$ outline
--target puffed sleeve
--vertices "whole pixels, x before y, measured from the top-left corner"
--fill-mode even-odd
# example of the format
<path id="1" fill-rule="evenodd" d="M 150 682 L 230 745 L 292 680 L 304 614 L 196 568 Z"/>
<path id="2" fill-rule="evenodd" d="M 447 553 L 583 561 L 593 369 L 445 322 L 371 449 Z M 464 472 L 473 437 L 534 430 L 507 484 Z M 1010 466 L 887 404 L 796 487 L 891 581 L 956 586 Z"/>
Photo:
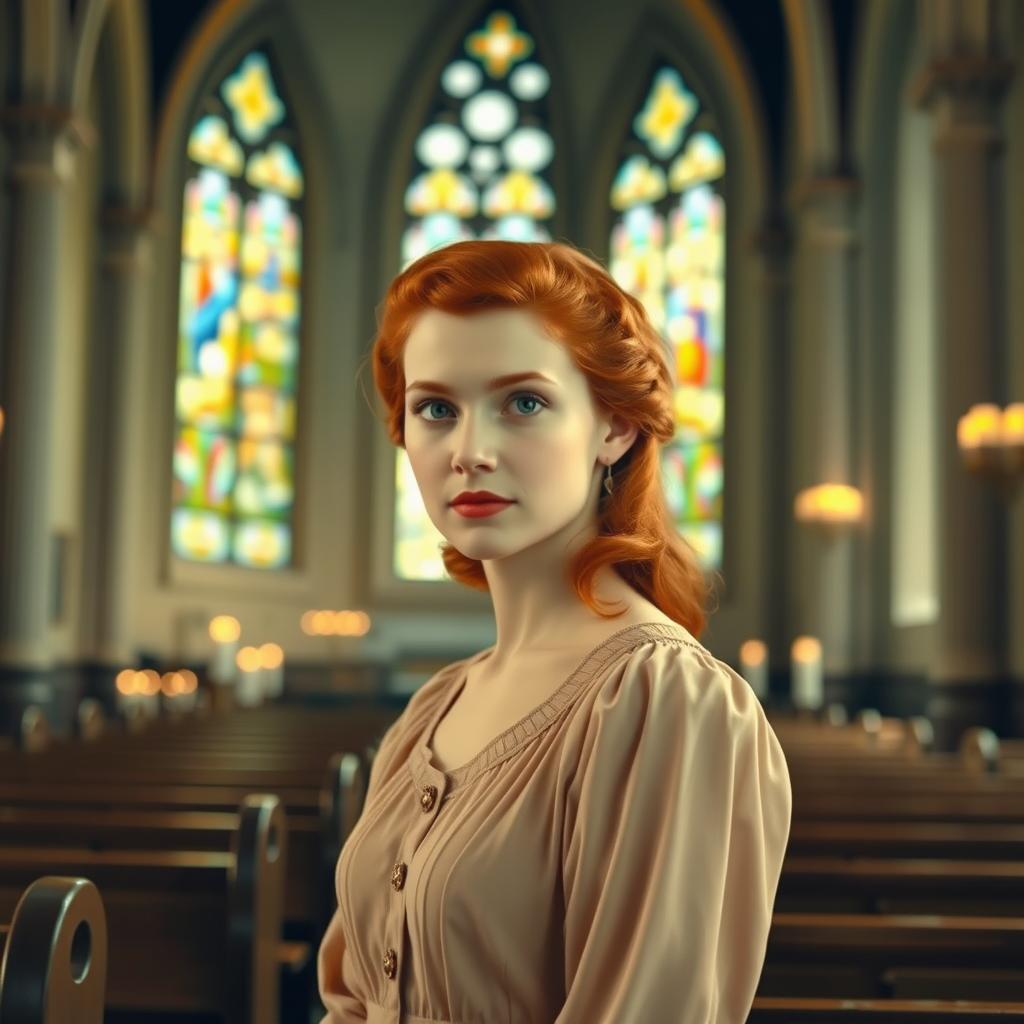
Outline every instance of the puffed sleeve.
<path id="1" fill-rule="evenodd" d="M 740 675 L 702 649 L 654 643 L 641 646 L 600 686 L 584 738 L 579 766 L 568 788 L 563 838 L 566 1000 L 555 1024 L 629 1024 L 659 1020 L 685 1024 L 743 1024 L 748 1016 L 763 966 L 774 901 L 789 833 L 792 796 L 785 756 L 754 692 Z"/>

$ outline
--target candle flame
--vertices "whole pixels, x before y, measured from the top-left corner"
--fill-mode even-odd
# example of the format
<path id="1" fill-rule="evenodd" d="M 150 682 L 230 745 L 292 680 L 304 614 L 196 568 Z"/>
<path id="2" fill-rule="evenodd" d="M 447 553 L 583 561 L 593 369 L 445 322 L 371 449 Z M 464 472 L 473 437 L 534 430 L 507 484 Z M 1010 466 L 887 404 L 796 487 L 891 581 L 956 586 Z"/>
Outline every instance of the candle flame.
<path id="1" fill-rule="evenodd" d="M 838 523 L 851 523 L 860 522 L 863 517 L 863 499 L 859 489 L 843 484 L 826 483 L 802 490 L 795 500 L 795 518 L 801 522 Z"/>
<path id="2" fill-rule="evenodd" d="M 209 635 L 215 642 L 235 642 L 240 638 L 241 628 L 238 619 L 229 615 L 218 615 L 211 620 L 209 626 Z"/>
<path id="3" fill-rule="evenodd" d="M 792 661 L 803 662 L 811 662 L 820 660 L 822 651 L 820 641 L 813 637 L 807 636 L 801 636 L 794 640 L 791 650 Z"/>
<path id="4" fill-rule="evenodd" d="M 236 665 L 240 670 L 250 672 L 258 670 L 262 667 L 262 657 L 259 650 L 253 646 L 246 646 L 240 649 L 236 656 Z"/>
<path id="5" fill-rule="evenodd" d="M 740 659 L 743 664 L 750 665 L 760 665 L 766 660 L 768 651 L 766 644 L 759 640 L 753 639 L 744 642 L 740 648 Z"/>

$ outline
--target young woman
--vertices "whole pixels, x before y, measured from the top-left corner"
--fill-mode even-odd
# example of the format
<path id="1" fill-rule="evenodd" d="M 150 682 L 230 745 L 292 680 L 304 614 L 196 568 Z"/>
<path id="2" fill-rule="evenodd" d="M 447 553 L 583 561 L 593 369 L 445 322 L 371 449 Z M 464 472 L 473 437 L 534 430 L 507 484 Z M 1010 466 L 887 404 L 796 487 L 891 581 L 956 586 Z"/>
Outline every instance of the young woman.
<path id="1" fill-rule="evenodd" d="M 759 979 L 790 825 L 791 793 L 786 758 L 746 680 L 700 645 L 707 589 L 701 566 L 673 526 L 661 486 L 659 448 L 674 436 L 673 381 L 662 343 L 639 304 L 596 263 L 566 244 L 466 241 L 427 254 L 398 275 L 387 292 L 371 357 L 390 437 L 406 450 L 429 517 L 446 539 L 443 562 L 454 580 L 491 594 L 496 620 L 496 645 L 442 669 L 418 690 L 379 744 L 362 815 L 340 853 L 336 875 L 338 906 L 319 950 L 318 979 L 328 1024 L 362 1021 L 399 1024 L 739 1024 L 746 1020 Z"/>

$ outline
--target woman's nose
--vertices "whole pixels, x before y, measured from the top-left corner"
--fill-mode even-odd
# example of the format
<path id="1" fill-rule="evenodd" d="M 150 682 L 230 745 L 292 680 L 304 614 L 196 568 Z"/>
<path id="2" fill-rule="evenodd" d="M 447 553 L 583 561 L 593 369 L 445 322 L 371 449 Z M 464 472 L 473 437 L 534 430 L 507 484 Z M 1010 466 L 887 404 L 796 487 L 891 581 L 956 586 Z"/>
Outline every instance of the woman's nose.
<path id="1" fill-rule="evenodd" d="M 493 458 L 494 430 L 483 415 L 477 416 L 467 415 L 457 425 L 453 433 L 453 459 L 463 465 L 474 465 L 480 462 L 491 462 Z"/>

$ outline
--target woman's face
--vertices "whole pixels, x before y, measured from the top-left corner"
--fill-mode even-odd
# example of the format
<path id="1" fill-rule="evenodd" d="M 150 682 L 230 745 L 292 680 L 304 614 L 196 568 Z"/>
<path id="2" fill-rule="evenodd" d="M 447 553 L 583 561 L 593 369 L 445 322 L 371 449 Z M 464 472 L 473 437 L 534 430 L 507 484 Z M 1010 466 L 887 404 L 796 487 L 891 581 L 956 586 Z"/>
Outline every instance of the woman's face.
<path id="1" fill-rule="evenodd" d="M 550 539 L 568 538 L 596 518 L 596 497 L 605 466 L 597 464 L 598 455 L 617 459 L 637 435 L 634 427 L 620 438 L 611 431 L 611 418 L 600 415 L 585 379 L 561 344 L 546 335 L 539 320 L 522 310 L 500 309 L 463 317 L 428 309 L 415 323 L 404 350 L 406 450 L 427 511 L 438 531 L 464 555 L 479 560 L 501 558 Z M 450 504 L 464 490 L 487 490 L 514 502 L 492 516 L 466 518 Z M 533 372 L 547 378 L 523 380 L 489 389 L 492 378 Z M 448 390 L 421 384 L 425 381 L 444 385 Z"/>

